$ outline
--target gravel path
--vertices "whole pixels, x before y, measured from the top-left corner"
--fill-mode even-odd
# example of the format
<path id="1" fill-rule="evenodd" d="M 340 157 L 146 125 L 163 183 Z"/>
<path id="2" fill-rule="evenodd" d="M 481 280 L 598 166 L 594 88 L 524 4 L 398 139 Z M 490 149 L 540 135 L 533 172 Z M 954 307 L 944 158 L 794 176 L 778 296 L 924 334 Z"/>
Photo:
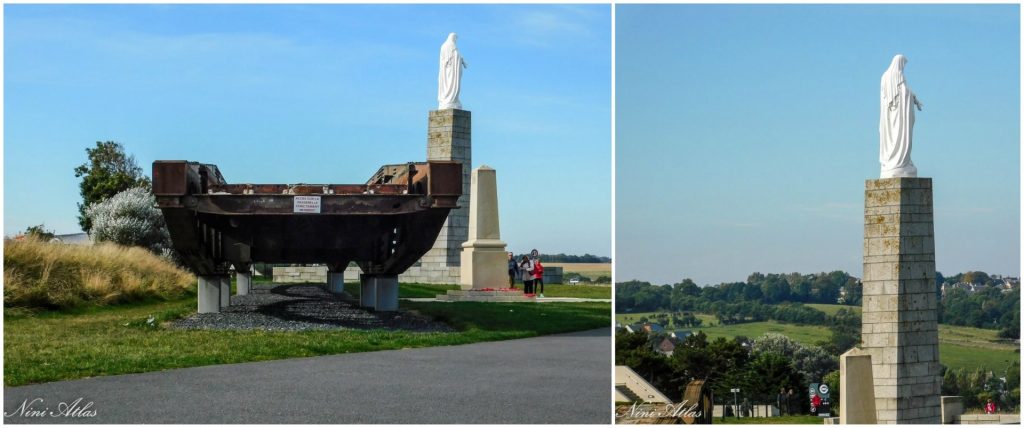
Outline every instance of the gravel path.
<path id="1" fill-rule="evenodd" d="M 244 330 L 293 331 L 324 329 L 395 329 L 424 332 L 437 331 L 454 331 L 448 326 L 412 312 L 402 310 L 391 313 L 377 313 L 360 308 L 353 300 L 337 296 L 316 285 L 303 284 L 289 285 L 275 285 L 255 284 L 249 294 L 231 296 L 231 306 L 222 309 L 220 313 L 208 314 L 197 314 L 172 322 L 170 327 L 185 329 Z"/>

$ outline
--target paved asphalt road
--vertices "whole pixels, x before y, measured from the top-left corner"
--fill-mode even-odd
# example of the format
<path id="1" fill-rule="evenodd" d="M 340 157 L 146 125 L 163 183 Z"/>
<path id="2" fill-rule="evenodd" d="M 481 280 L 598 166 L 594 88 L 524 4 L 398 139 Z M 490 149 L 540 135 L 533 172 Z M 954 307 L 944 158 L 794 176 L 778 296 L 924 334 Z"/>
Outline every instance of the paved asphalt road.
<path id="1" fill-rule="evenodd" d="M 4 388 L 4 423 L 339 423 L 553 423 L 606 424 L 611 422 L 611 345 L 610 328 L 517 340 L 431 348 L 386 351 L 201 367 Z M 31 409 L 57 411 L 60 402 L 71 403 L 82 397 L 81 405 L 92 401 L 96 417 L 18 417 L 20 406 L 39 397 Z"/>

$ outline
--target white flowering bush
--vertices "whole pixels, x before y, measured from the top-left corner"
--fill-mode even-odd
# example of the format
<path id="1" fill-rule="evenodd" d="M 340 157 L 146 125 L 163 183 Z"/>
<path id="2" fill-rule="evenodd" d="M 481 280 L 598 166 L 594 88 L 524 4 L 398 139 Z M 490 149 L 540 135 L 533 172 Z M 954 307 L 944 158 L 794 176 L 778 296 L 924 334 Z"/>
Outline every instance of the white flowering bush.
<path id="1" fill-rule="evenodd" d="M 126 246 L 136 246 L 146 248 L 158 255 L 172 254 L 170 239 L 162 213 L 156 206 L 155 198 L 147 189 L 139 187 L 123 191 L 106 200 L 89 205 L 86 209 L 86 215 L 92 223 L 92 238 L 98 242 L 111 242 Z"/>
<path id="2" fill-rule="evenodd" d="M 819 346 L 805 346 L 781 334 L 769 332 L 752 341 L 751 352 L 756 355 L 762 353 L 773 353 L 781 355 L 791 360 L 795 368 L 805 379 L 806 383 L 820 382 L 825 375 L 834 370 L 838 369 L 838 359 Z"/>

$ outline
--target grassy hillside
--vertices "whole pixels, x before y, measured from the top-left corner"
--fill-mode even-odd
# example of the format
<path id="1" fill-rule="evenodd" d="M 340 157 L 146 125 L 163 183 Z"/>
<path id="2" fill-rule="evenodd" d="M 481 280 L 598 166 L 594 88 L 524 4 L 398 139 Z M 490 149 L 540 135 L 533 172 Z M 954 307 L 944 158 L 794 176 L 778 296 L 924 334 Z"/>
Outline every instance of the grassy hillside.
<path id="1" fill-rule="evenodd" d="M 1018 347 L 1012 344 L 998 341 L 995 330 L 945 325 L 939 325 L 940 362 L 948 367 L 972 369 L 979 367 L 985 367 L 996 370 L 1003 370 L 1009 363 L 1020 359 Z M 714 316 L 706 314 L 695 314 L 702 319 L 704 325 L 696 330 L 702 331 L 711 338 L 722 337 L 731 338 L 739 335 L 755 338 L 767 332 L 780 333 L 804 344 L 812 345 L 829 337 L 829 329 L 822 326 L 785 324 L 773 321 L 757 322 L 719 326 Z M 653 320 L 655 313 L 633 313 L 631 314 L 616 314 L 616 321 L 623 323 L 637 322 L 642 316 Z M 836 311 L 845 306 L 837 305 L 807 305 L 828 307 L 819 309 Z"/>
<path id="2" fill-rule="evenodd" d="M 4 301 L 5 313 L 21 310 L 61 309 L 152 300 L 172 300 L 195 294 L 196 280 L 194 276 L 144 249 L 123 247 L 111 244 L 85 246 L 48 243 L 32 239 L 19 240 L 6 240 L 4 247 Z"/>

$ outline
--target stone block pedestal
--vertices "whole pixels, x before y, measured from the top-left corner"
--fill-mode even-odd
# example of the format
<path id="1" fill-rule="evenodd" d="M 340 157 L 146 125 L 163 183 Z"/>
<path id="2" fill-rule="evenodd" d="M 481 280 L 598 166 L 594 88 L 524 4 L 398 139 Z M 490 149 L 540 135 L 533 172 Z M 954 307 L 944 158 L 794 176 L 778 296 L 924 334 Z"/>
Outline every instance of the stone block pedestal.
<path id="1" fill-rule="evenodd" d="M 937 298 L 935 280 L 935 257 L 932 210 L 932 182 L 930 178 L 888 178 L 867 181 L 865 195 L 862 349 L 871 355 L 877 423 L 941 423 L 937 312 Z"/>

